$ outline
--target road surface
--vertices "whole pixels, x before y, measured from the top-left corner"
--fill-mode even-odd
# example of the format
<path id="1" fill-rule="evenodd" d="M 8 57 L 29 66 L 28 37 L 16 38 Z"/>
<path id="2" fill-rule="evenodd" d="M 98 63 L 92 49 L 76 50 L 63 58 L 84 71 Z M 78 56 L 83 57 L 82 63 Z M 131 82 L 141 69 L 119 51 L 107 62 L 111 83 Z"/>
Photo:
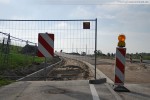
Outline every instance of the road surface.
<path id="1" fill-rule="evenodd" d="M 126 92 L 128 93 L 122 92 L 121 93 L 113 91 L 112 87 L 111 86 L 112 84 L 109 85 L 108 83 L 94 84 L 89 84 L 89 81 L 87 80 L 73 80 L 71 81 L 24 81 L 16 82 L 12 84 L 6 86 L 0 87 L 0 100 L 149 100 L 150 96 L 150 84 L 125 84 L 125 86 L 132 92 Z M 73 56 L 65 54 L 62 56 L 70 58 L 75 59 L 75 58 L 79 60 L 86 61 L 93 63 L 93 58 L 91 58 L 85 59 L 84 57 L 80 56 Z M 97 78 L 100 78 L 105 77 L 101 71 L 97 69 Z M 92 64 L 87 63 L 93 72 L 94 72 L 94 66 L 90 65 Z M 110 79 L 109 82 L 109 83 L 113 83 Z"/>
<path id="2" fill-rule="evenodd" d="M 120 92 L 122 93 L 117 92 L 121 98 L 123 100 L 149 100 L 150 98 L 150 83 L 147 83 L 143 84 L 142 82 L 139 84 L 130 84 L 126 83 L 125 86 L 126 87 L 132 92 Z M 94 57 L 87 57 L 85 58 L 84 56 L 70 55 L 63 53 L 58 53 L 58 55 L 65 57 L 79 60 L 88 62 L 93 65 L 94 63 Z M 99 70 L 97 68 L 97 75 L 96 73 L 97 78 L 103 78 L 101 77 L 107 78 L 107 82 L 111 84 L 112 85 L 113 83 L 114 82 L 110 79 L 104 74 Z M 99 61 L 98 59 L 97 64 L 106 63 L 106 62 L 109 63 L 106 61 L 101 61 L 101 60 Z M 90 67 L 94 70 L 94 66 L 89 66 Z M 147 63 L 149 62 L 148 60 Z"/>
<path id="3" fill-rule="evenodd" d="M 4 87 L 0 88 L 0 100 L 111 100 L 116 100 L 116 98 L 112 92 L 109 88 L 107 88 L 106 84 L 99 84 L 97 85 L 89 84 L 88 80 L 76 80 L 72 81 L 34 81 L 22 81 L 14 83 Z"/>

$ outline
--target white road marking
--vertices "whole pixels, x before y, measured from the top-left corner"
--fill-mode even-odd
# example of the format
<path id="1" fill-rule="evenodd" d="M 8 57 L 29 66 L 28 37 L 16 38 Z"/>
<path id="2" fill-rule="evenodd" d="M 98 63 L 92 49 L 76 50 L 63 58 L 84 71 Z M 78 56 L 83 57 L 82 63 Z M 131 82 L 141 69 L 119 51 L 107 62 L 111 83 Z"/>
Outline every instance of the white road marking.
<path id="1" fill-rule="evenodd" d="M 93 100 L 100 100 L 100 99 L 95 88 L 93 84 L 88 84 L 90 85 L 90 89 L 93 97 Z"/>

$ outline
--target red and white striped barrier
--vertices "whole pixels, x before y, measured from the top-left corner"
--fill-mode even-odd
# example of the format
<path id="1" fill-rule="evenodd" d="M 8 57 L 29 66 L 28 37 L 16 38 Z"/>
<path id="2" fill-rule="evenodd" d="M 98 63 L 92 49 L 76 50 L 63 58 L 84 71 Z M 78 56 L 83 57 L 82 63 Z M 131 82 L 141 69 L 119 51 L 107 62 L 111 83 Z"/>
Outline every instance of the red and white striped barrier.
<path id="1" fill-rule="evenodd" d="M 38 57 L 53 57 L 54 55 L 54 34 L 43 33 L 39 33 L 38 36 L 38 54 L 37 52 Z"/>
<path id="2" fill-rule="evenodd" d="M 116 60 L 115 73 L 115 85 L 124 85 L 124 80 L 125 66 L 125 62 L 126 48 L 118 47 L 116 49 Z"/>

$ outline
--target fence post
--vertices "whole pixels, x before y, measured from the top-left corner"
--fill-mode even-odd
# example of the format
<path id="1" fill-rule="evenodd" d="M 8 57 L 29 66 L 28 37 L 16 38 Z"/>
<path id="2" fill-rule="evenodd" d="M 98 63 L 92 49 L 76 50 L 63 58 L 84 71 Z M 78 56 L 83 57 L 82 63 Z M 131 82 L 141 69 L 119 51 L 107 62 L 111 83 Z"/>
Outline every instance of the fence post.
<path id="1" fill-rule="evenodd" d="M 25 55 L 26 62 L 28 65 L 28 57 L 27 59 L 28 55 L 28 45 L 29 41 L 27 39 L 26 44 L 25 53 L 26 57 Z"/>
<path id="2" fill-rule="evenodd" d="M 4 39 L 6 38 L 3 38 L 2 46 L 1 50 L 1 54 L 3 54 L 4 48 Z"/>
<path id="3" fill-rule="evenodd" d="M 132 63 L 132 55 L 131 54 L 129 55 L 130 63 Z"/>
<path id="4" fill-rule="evenodd" d="M 33 57 L 33 62 L 32 60 L 33 64 L 35 61 L 35 57 L 37 53 L 37 44 L 35 42 L 34 52 Z"/>
<path id="5" fill-rule="evenodd" d="M 140 63 L 143 63 L 143 58 L 141 54 L 140 55 Z"/>
<path id="6" fill-rule="evenodd" d="M 95 20 L 95 81 L 96 79 L 96 70 L 97 58 L 97 17 Z"/>

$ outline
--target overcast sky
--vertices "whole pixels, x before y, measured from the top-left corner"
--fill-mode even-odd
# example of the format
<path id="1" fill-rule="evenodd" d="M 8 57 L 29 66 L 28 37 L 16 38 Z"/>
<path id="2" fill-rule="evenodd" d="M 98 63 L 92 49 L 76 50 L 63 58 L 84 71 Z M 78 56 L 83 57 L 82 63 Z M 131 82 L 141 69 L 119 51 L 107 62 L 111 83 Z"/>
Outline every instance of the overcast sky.
<path id="1" fill-rule="evenodd" d="M 149 46 L 150 40 L 150 0 L 115 0 L 63 0 L 0 0 L 0 19 L 93 19 L 97 18 L 98 20 L 98 49 L 102 50 L 102 52 L 106 53 L 111 52 L 109 53 L 114 53 L 118 42 L 117 37 L 120 33 L 124 33 L 126 36 L 126 44 L 127 52 L 132 53 L 141 52 L 145 52 L 150 53 L 150 44 Z"/>

